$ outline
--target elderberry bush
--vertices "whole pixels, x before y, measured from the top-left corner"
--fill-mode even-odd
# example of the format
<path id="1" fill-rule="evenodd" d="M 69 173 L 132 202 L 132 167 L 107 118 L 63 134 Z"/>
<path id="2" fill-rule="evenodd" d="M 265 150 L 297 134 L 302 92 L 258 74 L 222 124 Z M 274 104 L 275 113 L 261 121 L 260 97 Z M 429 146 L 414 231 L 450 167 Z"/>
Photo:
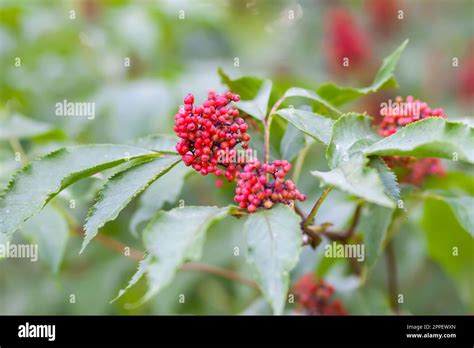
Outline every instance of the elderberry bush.
<path id="1" fill-rule="evenodd" d="M 443 35 L 427 33 L 433 19 L 418 15 L 418 7 L 391 0 L 382 8 L 379 1 L 362 1 L 358 4 L 331 4 L 319 1 L 290 5 L 269 1 L 203 9 L 194 3 L 182 6 L 126 2 L 113 4 L 83 0 L 63 16 L 56 5 L 8 3 L 1 8 L 6 23 L 0 23 L 1 60 L 0 93 L 0 314 L 275 314 L 304 315 L 413 314 L 470 314 L 474 309 L 473 269 L 474 245 L 474 141 L 471 49 L 464 53 Z M 468 4 L 449 5 L 433 0 L 449 22 L 463 23 Z M 433 36 L 446 53 L 438 55 L 422 47 Z M 20 245 L 31 254 L 19 255 Z M 432 70 L 444 76 L 432 79 Z"/>

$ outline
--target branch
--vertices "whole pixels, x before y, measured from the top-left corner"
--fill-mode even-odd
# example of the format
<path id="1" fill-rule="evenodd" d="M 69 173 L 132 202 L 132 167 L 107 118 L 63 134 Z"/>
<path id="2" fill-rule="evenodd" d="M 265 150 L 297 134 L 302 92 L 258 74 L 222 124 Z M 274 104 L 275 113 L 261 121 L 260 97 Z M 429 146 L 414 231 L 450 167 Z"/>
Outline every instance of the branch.
<path id="1" fill-rule="evenodd" d="M 232 281 L 236 281 L 255 289 L 259 289 L 257 283 L 240 275 L 236 272 L 229 270 L 217 267 L 196 262 L 188 262 L 181 267 L 181 270 L 188 271 L 196 271 L 215 275 Z M 129 257 L 137 261 L 141 261 L 146 256 L 143 252 L 127 246 L 120 242 L 103 235 L 97 235 L 95 238 L 99 243 L 108 248 Z M 73 230 L 77 234 L 83 236 L 84 232 L 82 228 L 79 227 Z M 130 255 L 125 255 L 124 250 L 129 247 Z"/>

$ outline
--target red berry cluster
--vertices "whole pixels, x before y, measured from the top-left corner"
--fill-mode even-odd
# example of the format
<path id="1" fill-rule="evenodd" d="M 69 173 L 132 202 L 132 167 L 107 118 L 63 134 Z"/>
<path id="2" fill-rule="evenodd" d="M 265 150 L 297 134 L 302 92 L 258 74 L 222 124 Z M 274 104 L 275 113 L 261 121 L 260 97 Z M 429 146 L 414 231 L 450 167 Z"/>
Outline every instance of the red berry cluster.
<path id="1" fill-rule="evenodd" d="M 246 164 L 242 172 L 237 173 L 237 183 L 236 194 L 234 198 L 241 208 L 245 208 L 251 213 L 256 211 L 258 207 L 264 207 L 269 209 L 276 203 L 281 203 L 288 204 L 294 200 L 304 201 L 306 196 L 300 193 L 291 179 L 285 180 L 285 176 L 291 169 L 291 165 L 288 161 L 282 160 L 277 160 L 272 163 L 262 164 L 259 160 L 254 159 Z"/>
<path id="2" fill-rule="evenodd" d="M 430 117 L 446 117 L 443 109 L 439 108 L 431 109 L 427 103 L 416 100 L 410 95 L 404 101 L 402 97 L 397 97 L 394 105 L 381 115 L 383 119 L 379 126 L 379 134 L 385 137 L 392 135 L 405 125 Z M 421 185 L 426 177 L 432 175 L 437 175 L 442 176 L 445 172 L 440 160 L 435 158 L 426 158 L 418 159 L 414 157 L 386 156 L 383 159 L 390 168 L 402 169 L 399 181 L 416 185 Z"/>
<path id="3" fill-rule="evenodd" d="M 347 315 L 347 311 L 343 306 L 339 299 L 333 299 L 333 295 L 335 291 L 333 287 L 322 280 L 316 281 L 313 274 L 309 273 L 302 276 L 294 286 L 294 291 L 297 298 L 299 310 L 309 315 Z"/>
<path id="4" fill-rule="evenodd" d="M 194 95 L 188 94 L 184 100 L 184 105 L 175 116 L 175 123 L 174 130 L 181 140 L 175 147 L 186 166 L 190 166 L 204 175 L 212 172 L 217 176 L 224 175 L 229 182 L 237 180 L 236 194 L 234 198 L 241 208 L 246 209 L 251 213 L 262 207 L 269 209 L 276 203 L 290 204 L 295 199 L 303 201 L 307 198 L 298 191 L 292 180 L 285 180 L 285 176 L 291 169 L 291 165 L 288 161 L 280 160 L 265 165 L 253 158 L 247 160 L 246 156 L 238 157 L 236 147 L 239 143 L 247 155 L 252 155 L 248 143 L 250 136 L 247 132 L 248 126 L 235 108 L 227 106 L 231 101 L 238 102 L 240 97 L 230 92 L 220 95 L 213 91 L 209 91 L 207 100 L 200 106 L 194 106 Z M 223 182 L 220 178 L 216 182 L 216 187 L 221 187 Z"/>
<path id="5" fill-rule="evenodd" d="M 194 95 L 188 94 L 184 99 L 184 105 L 175 116 L 175 123 L 174 130 L 181 140 L 176 147 L 177 152 L 181 155 L 185 165 L 190 166 L 203 175 L 213 173 L 217 176 L 225 176 L 229 181 L 233 181 L 240 166 L 225 159 L 235 157 L 235 148 L 239 143 L 243 149 L 247 149 L 250 136 L 247 132 L 248 127 L 243 118 L 239 117 L 239 111 L 235 108 L 227 105 L 232 101 L 237 102 L 241 97 L 230 92 L 220 95 L 213 91 L 209 91 L 207 100 L 203 102 L 202 106 L 194 105 Z"/>

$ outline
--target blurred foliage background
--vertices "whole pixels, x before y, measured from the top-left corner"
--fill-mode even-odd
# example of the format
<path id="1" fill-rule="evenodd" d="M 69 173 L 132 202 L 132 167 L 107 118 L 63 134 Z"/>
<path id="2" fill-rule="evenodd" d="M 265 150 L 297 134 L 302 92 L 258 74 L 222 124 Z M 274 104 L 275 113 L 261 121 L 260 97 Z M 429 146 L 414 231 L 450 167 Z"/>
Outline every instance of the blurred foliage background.
<path id="1" fill-rule="evenodd" d="M 246 1 L 150 1 L 100 0 L 32 1 L 0 0 L 0 121 L 18 113 L 32 120 L 46 123 L 61 131 L 20 141 L 30 159 L 66 144 L 107 143 L 131 143 L 150 133 L 172 133 L 173 116 L 186 93 L 192 92 L 200 102 L 210 89 L 225 90 L 216 71 L 220 67 L 232 77 L 251 75 L 273 79 L 277 95 L 292 85 L 313 89 L 330 79 L 344 85 L 363 87 L 371 81 L 383 58 L 406 38 L 410 39 L 396 73 L 401 89 L 381 92 L 346 106 L 346 110 L 366 111 L 376 117 L 381 101 L 401 95 L 413 95 L 435 107 L 443 107 L 450 119 L 473 119 L 474 5 L 473 0 L 301 1 L 250 0 Z M 47 262 L 32 263 L 27 260 L 0 260 L 0 314 L 192 314 L 271 313 L 255 290 L 204 273 L 180 272 L 174 283 L 149 302 L 135 309 L 125 305 L 136 302 L 145 292 L 146 284 L 143 280 L 118 302 L 109 303 L 135 272 L 136 262 L 94 241 L 84 254 L 78 255 L 82 238 L 46 212 L 27 225 L 24 231 L 49 221 L 41 236 L 56 240 L 56 246 L 46 245 Z M 469 303 L 474 262 L 469 254 L 461 281 L 445 263 L 438 263 L 432 243 L 442 243 L 443 234 L 460 227 L 451 215 L 434 242 L 425 236 L 433 214 L 449 215 L 449 211 L 433 203 L 431 207 L 414 206 L 394 237 L 400 293 L 404 294 L 403 312 L 419 314 L 466 314 L 473 308 Z M 179 165 L 99 232 L 141 250 L 140 225 L 157 209 L 175 207 L 181 199 L 188 205 L 226 205 L 232 202 L 232 185 L 217 189 L 213 178 L 194 175 Z M 385 260 L 381 257 L 374 271 L 361 287 L 344 260 L 329 262 L 322 257 L 322 247 L 315 251 L 307 246 L 291 279 L 312 271 L 335 286 L 350 314 L 389 314 Z M 243 254 L 242 221 L 228 218 L 211 228 L 203 262 L 235 270 L 250 277 Z M 353 68 L 345 70 L 334 68 L 338 43 L 330 41 L 338 10 L 350 17 L 364 47 L 364 52 Z M 79 222 L 83 221 L 103 178 L 97 176 L 74 185 L 55 200 Z M 309 169 L 327 170 L 323 148 L 315 143 L 306 158 L 299 184 L 309 200 L 301 206 L 307 212 L 321 191 Z M 337 229 L 346 227 L 355 203 L 339 192 L 332 192 L 318 214 L 317 222 L 332 222 Z M 96 103 L 96 117 L 92 120 L 82 117 L 56 117 L 55 104 L 64 101 Z M 5 186 L 13 172 L 21 166 L 8 142 L 0 139 L 0 186 Z M 273 126 L 272 152 L 281 156 L 279 145 L 284 131 L 278 123 Z M 461 165 L 445 164 L 455 172 L 468 169 Z M 13 237 L 19 243 L 30 235 L 26 232 Z M 260 152 L 258 134 L 251 145 Z M 428 185 L 439 186 L 442 179 L 433 178 Z M 187 296 L 184 304 L 177 301 L 180 294 Z M 466 180 L 453 175 L 449 182 Z M 234 256 L 234 247 L 240 247 L 240 256 Z M 76 202 L 73 210 L 68 206 L 71 198 Z M 49 256 L 48 248 L 60 249 Z M 75 303 L 70 303 L 70 295 L 75 294 Z"/>

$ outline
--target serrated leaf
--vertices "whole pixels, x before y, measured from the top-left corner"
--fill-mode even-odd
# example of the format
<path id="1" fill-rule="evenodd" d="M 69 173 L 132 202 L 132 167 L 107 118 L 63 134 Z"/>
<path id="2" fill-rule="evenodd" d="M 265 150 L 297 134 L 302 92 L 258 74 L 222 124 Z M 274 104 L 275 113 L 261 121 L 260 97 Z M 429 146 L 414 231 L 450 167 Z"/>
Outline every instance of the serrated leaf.
<path id="1" fill-rule="evenodd" d="M 402 52 L 405 48 L 409 40 L 405 40 L 396 50 L 383 60 L 382 66 L 378 71 L 371 85 L 364 88 L 360 88 L 340 87 L 332 83 L 326 83 L 320 86 L 317 91 L 318 95 L 333 105 L 338 106 L 354 100 L 358 98 L 378 91 L 385 88 L 392 88 L 398 86 L 393 74 L 400 58 Z"/>
<path id="2" fill-rule="evenodd" d="M 136 272 L 129 281 L 127 285 L 124 289 L 119 290 L 119 292 L 115 298 L 110 301 L 110 304 L 114 302 L 122 296 L 144 276 L 147 270 L 147 267 L 150 261 L 150 260 L 149 256 L 145 256 L 145 258 L 139 262 L 138 267 Z"/>
<path id="3" fill-rule="evenodd" d="M 342 116 L 334 122 L 331 132 L 331 137 L 329 145 L 326 152 L 326 156 L 328 160 L 328 164 L 331 169 L 336 168 L 341 162 L 349 160 L 353 153 L 363 151 L 371 144 L 380 139 L 380 138 L 372 128 L 371 119 L 365 115 L 354 113 L 349 113 Z"/>
<path id="4" fill-rule="evenodd" d="M 363 151 L 366 155 L 400 156 L 429 157 L 436 157 L 454 160 L 456 156 L 458 160 L 474 163 L 474 128 L 470 127 L 463 123 L 450 122 L 441 117 L 431 117 L 407 125 L 398 130 L 396 133 L 373 144 Z"/>
<path id="5" fill-rule="evenodd" d="M 466 303 L 470 303 L 471 310 L 474 309 L 474 273 L 472 273 L 474 249 L 474 239 L 460 225 L 446 202 L 435 199 L 426 199 L 423 214 L 421 221 L 427 243 L 427 247 L 430 257 L 442 267 L 446 272 L 457 284 L 459 292 Z"/>
<path id="6" fill-rule="evenodd" d="M 51 133 L 57 132 L 59 134 L 60 132 L 51 125 L 31 119 L 19 114 L 14 114 L 13 116 L 8 118 L 0 119 L 0 140 L 18 139 L 31 138 L 45 135 Z"/>
<path id="7" fill-rule="evenodd" d="M 69 230 L 68 225 L 63 215 L 56 209 L 52 206 L 48 206 L 26 223 L 25 223 L 21 230 L 22 234 L 34 244 L 38 245 L 38 257 L 40 261 L 45 263 L 50 268 L 52 272 L 57 272 L 61 263 L 69 236 Z"/>
<path id="8" fill-rule="evenodd" d="M 154 159 L 136 165 L 119 172 L 108 180 L 99 192 L 94 206 L 90 209 L 85 226 L 84 225 L 85 236 L 80 253 L 82 253 L 87 245 L 96 235 L 99 229 L 108 222 L 114 220 L 125 207 L 140 193 L 155 181 L 165 174 L 175 165 L 180 161 L 180 158 L 175 156 L 167 156 Z"/>
<path id="9" fill-rule="evenodd" d="M 300 218 L 288 207 L 284 205 L 279 205 L 269 210 L 261 210 L 250 215 L 247 220 L 244 228 L 248 251 L 248 260 L 256 273 L 257 282 L 267 300 L 271 305 L 275 314 L 282 314 L 284 309 L 289 283 L 289 273 L 297 264 L 302 247 L 300 223 Z"/>
<path id="10" fill-rule="evenodd" d="M 160 178 L 160 180 L 153 182 L 139 198 L 139 205 L 137 209 L 134 213 L 130 221 L 130 228 L 133 234 L 137 235 L 141 225 L 150 220 L 156 212 L 162 208 L 165 203 L 174 203 L 177 199 L 182 189 L 186 175 L 192 172 L 190 168 L 185 166 L 182 162 L 172 168 L 168 174 Z"/>
<path id="11" fill-rule="evenodd" d="M 262 86 L 257 94 L 254 99 L 250 100 L 242 100 L 234 104 L 236 107 L 247 114 L 261 121 L 265 119 L 268 109 L 268 105 L 272 88 L 272 82 L 269 80 L 264 80 Z"/>
<path id="12" fill-rule="evenodd" d="M 280 144 L 280 151 L 282 158 L 291 161 L 294 159 L 305 146 L 305 135 L 298 129 L 289 122 L 286 129 Z"/>
<path id="13" fill-rule="evenodd" d="M 41 210 L 45 204 L 65 188 L 75 182 L 98 172 L 118 165 L 132 159 L 147 156 L 158 156 L 158 154 L 145 149 L 120 145 L 85 145 L 59 149 L 31 163 L 19 171 L 12 179 L 0 199 L 0 233 L 11 234 L 20 227 L 22 223 Z"/>
<path id="14" fill-rule="evenodd" d="M 325 185 L 332 186 L 350 194 L 354 195 L 372 203 L 391 208 L 395 206 L 394 202 L 385 192 L 385 187 L 376 169 L 365 166 L 368 160 L 360 153 L 355 153 L 347 162 L 343 162 L 340 166 L 328 172 L 312 171 L 311 174 L 319 178 Z"/>
<path id="15" fill-rule="evenodd" d="M 398 202 L 400 199 L 400 187 L 397 178 L 395 174 L 383 161 L 383 160 L 378 157 L 370 158 L 369 166 L 376 169 L 385 187 L 385 192 L 388 196 L 392 198 L 393 201 Z"/>
<path id="16" fill-rule="evenodd" d="M 362 234 L 365 247 L 366 263 L 368 270 L 370 271 L 376 262 L 382 251 L 382 245 L 393 216 L 394 210 L 393 208 L 388 208 L 372 204 L 368 204 L 364 209 L 362 213 L 359 228 Z"/>
<path id="17" fill-rule="evenodd" d="M 154 134 L 139 139 L 136 144 L 136 146 L 147 149 L 162 153 L 172 154 L 176 154 L 176 145 L 179 139 L 175 135 L 161 134 Z"/>
<path id="18" fill-rule="evenodd" d="M 150 259 L 147 265 L 147 274 L 149 285 L 149 289 L 143 300 L 146 301 L 171 282 L 176 272 L 182 264 L 188 261 L 196 260 L 201 257 L 202 249 L 205 239 L 205 235 L 207 230 L 211 224 L 227 216 L 230 208 L 204 207 L 188 206 L 190 207 L 176 208 L 167 212 L 161 211 L 157 213 L 144 230 L 143 235 L 144 243 Z"/>
<path id="19" fill-rule="evenodd" d="M 322 142 L 325 144 L 328 144 L 330 140 L 331 129 L 333 125 L 334 121 L 331 119 L 315 113 L 307 111 L 296 109 L 288 108 L 290 109 L 282 109 L 274 113 L 282 117 L 292 124 L 301 131 Z"/>
<path id="20" fill-rule="evenodd" d="M 342 114 L 341 112 L 313 91 L 296 87 L 294 87 L 287 90 L 284 95 L 282 99 L 285 100 L 289 98 L 293 98 L 297 97 L 312 100 L 318 107 L 316 111 L 319 113 L 321 113 L 334 116 L 338 116 Z"/>
<path id="21" fill-rule="evenodd" d="M 221 78 L 222 83 L 228 86 L 231 91 L 236 94 L 240 95 L 242 100 L 249 100 L 255 98 L 263 83 L 263 80 L 259 78 L 250 76 L 246 76 L 233 80 L 219 67 L 218 73 Z"/>

